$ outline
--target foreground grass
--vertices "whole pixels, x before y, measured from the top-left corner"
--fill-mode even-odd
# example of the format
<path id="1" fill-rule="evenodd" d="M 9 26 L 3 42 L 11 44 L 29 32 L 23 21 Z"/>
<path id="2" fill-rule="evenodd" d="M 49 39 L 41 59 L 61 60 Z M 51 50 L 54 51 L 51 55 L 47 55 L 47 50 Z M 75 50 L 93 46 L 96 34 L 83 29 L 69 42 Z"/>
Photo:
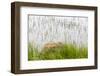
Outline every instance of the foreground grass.
<path id="1" fill-rule="evenodd" d="M 88 49 L 85 47 L 83 47 L 79 48 L 74 45 L 70 44 L 63 44 L 62 46 L 54 48 L 45 48 L 41 50 L 43 51 L 39 52 L 38 51 L 35 47 L 34 49 L 29 43 L 28 50 L 28 60 L 48 60 L 63 59 L 77 59 L 84 58 L 88 58 Z"/>

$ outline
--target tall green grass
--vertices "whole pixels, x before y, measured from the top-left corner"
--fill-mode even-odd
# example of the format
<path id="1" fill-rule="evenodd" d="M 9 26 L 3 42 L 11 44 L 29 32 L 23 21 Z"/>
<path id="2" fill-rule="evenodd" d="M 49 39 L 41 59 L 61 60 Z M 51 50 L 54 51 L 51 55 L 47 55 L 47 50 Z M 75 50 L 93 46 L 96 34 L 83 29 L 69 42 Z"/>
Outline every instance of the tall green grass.
<path id="1" fill-rule="evenodd" d="M 39 53 L 37 49 L 32 47 L 31 44 L 29 44 L 28 49 L 28 60 L 48 60 L 63 59 L 77 59 L 84 58 L 88 58 L 88 48 L 87 47 L 83 47 L 79 48 L 77 46 L 70 44 L 64 44 L 61 46 L 54 48 L 46 48 L 42 49 L 41 53 L 40 51 Z"/>
<path id="2" fill-rule="evenodd" d="M 32 48 L 34 47 L 30 44 L 28 46 L 28 60 L 38 60 L 39 58 L 39 54 L 37 49 L 36 48 Z"/>

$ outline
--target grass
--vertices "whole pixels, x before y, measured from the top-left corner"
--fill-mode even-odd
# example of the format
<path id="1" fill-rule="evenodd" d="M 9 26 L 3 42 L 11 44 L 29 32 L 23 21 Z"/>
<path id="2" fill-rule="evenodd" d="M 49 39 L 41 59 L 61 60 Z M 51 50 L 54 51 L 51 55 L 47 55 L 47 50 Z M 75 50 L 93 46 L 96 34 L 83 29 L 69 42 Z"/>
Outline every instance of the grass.
<path id="1" fill-rule="evenodd" d="M 37 49 L 32 47 L 31 44 L 29 44 L 28 49 L 28 60 L 48 60 L 63 59 L 77 59 L 84 58 L 88 58 L 88 51 L 87 47 L 83 47 L 79 48 L 77 46 L 70 44 L 64 44 L 59 47 L 53 48 L 46 48 L 42 49 L 41 53 L 40 51 L 39 53 Z"/>

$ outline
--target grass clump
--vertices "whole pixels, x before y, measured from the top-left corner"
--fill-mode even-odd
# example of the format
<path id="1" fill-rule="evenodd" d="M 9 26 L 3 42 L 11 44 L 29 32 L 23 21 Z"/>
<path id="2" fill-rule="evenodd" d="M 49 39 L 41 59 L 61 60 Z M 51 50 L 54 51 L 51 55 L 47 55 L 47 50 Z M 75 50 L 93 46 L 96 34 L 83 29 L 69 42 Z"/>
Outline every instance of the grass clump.
<path id="1" fill-rule="evenodd" d="M 63 59 L 77 59 L 84 58 L 88 58 L 88 51 L 87 47 L 82 47 L 80 48 L 74 45 L 70 44 L 62 44 L 61 46 L 53 48 L 43 48 L 41 52 L 37 52 L 39 51 L 35 48 L 34 48 L 30 45 L 29 44 L 28 51 L 28 60 L 48 60 Z"/>
<path id="2" fill-rule="evenodd" d="M 28 46 L 28 60 L 38 60 L 39 58 L 39 54 L 37 49 L 35 47 L 34 49 L 30 43 Z"/>

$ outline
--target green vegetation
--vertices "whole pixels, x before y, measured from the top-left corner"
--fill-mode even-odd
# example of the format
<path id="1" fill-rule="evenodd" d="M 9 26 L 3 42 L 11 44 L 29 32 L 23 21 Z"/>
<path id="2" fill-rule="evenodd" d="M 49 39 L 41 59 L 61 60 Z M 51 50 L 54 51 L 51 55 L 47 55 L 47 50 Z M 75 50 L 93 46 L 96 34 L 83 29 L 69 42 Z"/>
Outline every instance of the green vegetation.
<path id="1" fill-rule="evenodd" d="M 32 47 L 31 44 L 29 44 L 28 49 L 28 60 L 48 60 L 63 59 L 77 59 L 84 58 L 88 58 L 88 51 L 87 47 L 83 47 L 79 48 L 77 46 L 70 44 L 62 44 L 61 46 L 53 48 L 43 48 L 41 52 L 37 52 L 39 51 L 37 49 Z"/>

